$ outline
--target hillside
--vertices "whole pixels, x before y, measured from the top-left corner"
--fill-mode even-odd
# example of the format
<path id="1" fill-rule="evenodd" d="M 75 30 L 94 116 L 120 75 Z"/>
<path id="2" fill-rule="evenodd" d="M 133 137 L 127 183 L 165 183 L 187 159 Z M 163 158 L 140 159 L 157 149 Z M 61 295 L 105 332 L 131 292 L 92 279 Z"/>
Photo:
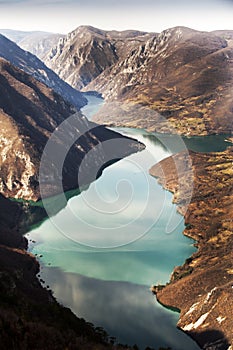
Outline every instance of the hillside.
<path id="1" fill-rule="evenodd" d="M 99 91 L 109 101 L 96 119 L 96 121 L 112 125 L 125 125 L 133 127 L 143 127 L 150 131 L 167 132 L 190 135 L 202 135 L 218 133 L 228 133 L 232 131 L 233 123 L 232 113 L 233 101 L 231 97 L 233 69 L 233 41 L 211 33 L 195 31 L 187 28 L 179 27 L 166 30 L 157 37 L 148 40 L 146 44 L 141 46 L 126 59 L 117 63 L 91 83 L 86 89 Z"/>
<path id="2" fill-rule="evenodd" d="M 81 26 L 67 35 L 66 37 L 61 39 L 57 45 L 51 49 L 51 51 L 45 59 L 45 63 L 59 75 L 63 79 L 75 88 L 80 89 L 84 87 L 107 69 L 117 63 L 120 57 L 125 57 L 133 48 L 137 47 L 140 43 L 146 41 L 144 40 L 152 35 L 142 32 L 136 31 L 126 31 L 122 32 L 112 31 L 106 31 L 88 26 Z"/>
<path id="3" fill-rule="evenodd" d="M 7 60 L 12 64 L 35 78 L 49 87 L 54 89 L 54 91 L 61 95 L 64 99 L 74 105 L 78 109 L 86 104 L 87 101 L 81 93 L 70 86 L 61 79 L 41 61 L 35 56 L 28 52 L 23 50 L 16 44 L 0 34 L 0 57 L 1 57 Z"/>
<path id="4" fill-rule="evenodd" d="M 83 173 L 83 185 L 88 184 L 96 178 L 93 168 L 93 161 L 97 171 L 104 166 L 105 162 L 123 157 L 137 150 L 141 147 L 136 141 L 124 137 L 119 134 L 100 126 L 90 123 L 79 113 L 75 114 L 74 108 L 63 100 L 60 96 L 46 86 L 27 74 L 11 65 L 8 61 L 0 58 L 0 122 L 1 126 L 0 157 L 1 176 L 0 181 L 0 192 L 9 197 L 20 198 L 31 200 L 36 200 L 40 198 L 39 181 L 39 170 L 41 158 L 45 145 L 56 128 L 69 117 L 73 115 L 74 123 L 67 126 L 67 132 L 57 136 L 52 145 L 54 152 L 51 159 L 47 159 L 46 167 L 47 181 L 44 195 L 49 196 L 56 194 L 61 190 L 58 185 L 58 180 L 63 174 L 63 191 L 79 187 L 79 180 L 78 176 L 80 164 L 85 164 L 85 169 Z M 64 161 L 62 174 L 59 174 L 58 165 L 60 158 L 73 136 L 73 140 L 70 149 Z M 116 150 L 110 145 L 113 139 L 121 139 L 122 146 Z M 92 152 L 86 161 L 83 160 L 86 154 L 99 145 L 99 151 Z"/>
<path id="5" fill-rule="evenodd" d="M 232 288 L 233 282 L 232 248 L 233 234 L 232 214 L 233 210 L 233 151 L 232 147 L 224 152 L 205 154 L 191 152 L 190 155 L 186 152 L 168 158 L 151 168 L 150 173 L 159 179 L 159 183 L 165 188 L 174 193 L 174 201 L 178 207 L 178 211 L 184 216 L 186 227 L 184 234 L 196 241 L 197 252 L 185 261 L 184 265 L 175 268 L 170 281 L 166 286 L 156 286 L 153 290 L 161 304 L 181 310 L 180 319 L 178 323 L 179 327 L 197 341 L 201 348 L 210 350 L 215 349 L 230 350 L 233 343 L 233 292 Z M 193 183 L 193 192 L 191 198 L 187 194 L 190 190 Z"/>

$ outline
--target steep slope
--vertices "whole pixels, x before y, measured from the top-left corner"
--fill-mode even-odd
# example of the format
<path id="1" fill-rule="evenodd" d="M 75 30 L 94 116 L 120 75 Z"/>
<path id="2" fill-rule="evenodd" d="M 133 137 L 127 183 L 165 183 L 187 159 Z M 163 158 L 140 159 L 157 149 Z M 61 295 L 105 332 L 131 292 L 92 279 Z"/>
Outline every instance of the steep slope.
<path id="1" fill-rule="evenodd" d="M 13 42 L 0 34 L 0 57 L 4 58 L 9 61 L 15 66 L 21 69 L 43 83 L 52 88 L 66 100 L 72 104 L 78 109 L 86 104 L 86 100 L 81 93 L 74 89 L 62 80 L 51 70 L 42 62 L 35 56 L 28 52 L 23 50 Z"/>
<path id="2" fill-rule="evenodd" d="M 107 69 L 116 63 L 119 59 L 119 57 L 123 57 L 140 43 L 144 41 L 150 34 L 137 31 L 126 31 L 122 32 L 112 31 L 105 31 L 88 26 L 81 26 L 60 40 L 57 46 L 53 48 L 45 60 L 46 64 L 58 74 L 64 80 L 77 89 L 81 89 Z"/>
<path id="3" fill-rule="evenodd" d="M 60 96 L 43 84 L 39 82 L 31 76 L 16 68 L 4 59 L 0 59 L 0 128 L 1 132 L 0 145 L 0 167 L 1 171 L 0 184 L 0 192 L 9 197 L 37 200 L 40 196 L 38 180 L 41 157 L 46 143 L 56 128 L 67 118 L 74 114 L 74 108 L 63 100 Z M 67 130 L 57 136 L 52 145 L 54 152 L 51 159 L 47 159 L 46 167 L 48 182 L 44 195 L 50 196 L 60 192 L 56 180 L 62 176 L 64 190 L 79 187 L 79 166 L 84 163 L 85 167 L 83 171 L 84 184 L 88 184 L 95 179 L 96 175 L 93 169 L 101 168 L 107 161 L 121 158 L 139 149 L 139 144 L 131 139 L 125 138 L 118 134 L 89 122 L 79 112 L 73 116 L 74 124 L 65 123 Z M 66 149 L 68 142 L 77 134 L 76 142 L 70 148 L 64 161 L 62 174 L 59 173 L 57 163 Z M 105 145 L 105 141 L 121 138 L 122 146 L 117 150 L 112 149 L 109 144 Z M 99 145 L 99 151 L 94 152 L 84 161 L 85 155 Z"/>
<path id="4" fill-rule="evenodd" d="M 42 60 L 46 56 L 53 46 L 55 46 L 61 37 L 65 35 L 46 32 L 38 31 L 21 31 L 6 29 L 0 29 L 0 33 L 9 39 L 14 42 L 23 49 L 30 52 Z"/>
<path id="5" fill-rule="evenodd" d="M 223 32 L 214 34 L 215 33 L 200 32 L 183 27 L 178 27 L 163 31 L 160 35 L 152 37 L 144 44 L 140 45 L 127 57 L 106 70 L 87 86 L 84 90 L 98 90 L 111 104 L 106 105 L 96 120 L 107 124 L 135 126 L 144 127 L 151 131 L 169 132 L 170 125 L 174 130 L 173 131 L 181 134 L 202 135 L 213 133 L 220 133 L 231 132 L 233 125 L 233 101 L 231 94 L 233 83 L 233 42 L 229 37 L 229 32 L 225 33 L 228 39 L 224 38 Z M 142 116 L 149 114 L 147 118 Z"/>
<path id="6" fill-rule="evenodd" d="M 179 212 L 185 216 L 186 227 L 184 234 L 196 240 L 197 251 L 187 260 L 183 266 L 175 268 L 170 283 L 165 286 L 158 286 L 153 289 L 162 304 L 178 308 L 181 312 L 178 326 L 197 341 L 204 350 L 219 349 L 223 350 L 232 349 L 233 343 L 233 264 L 232 260 L 233 230 L 232 216 L 233 208 L 233 147 L 222 153 L 201 154 L 192 152 L 188 155 L 182 153 L 166 159 L 153 167 L 150 171 L 151 175 L 157 177 L 162 185 L 170 191 L 174 192 L 174 200 L 177 204 Z M 187 190 L 193 183 L 193 192 L 191 202 L 187 201 Z M 192 164 L 192 171 L 187 166 L 191 158 Z"/>

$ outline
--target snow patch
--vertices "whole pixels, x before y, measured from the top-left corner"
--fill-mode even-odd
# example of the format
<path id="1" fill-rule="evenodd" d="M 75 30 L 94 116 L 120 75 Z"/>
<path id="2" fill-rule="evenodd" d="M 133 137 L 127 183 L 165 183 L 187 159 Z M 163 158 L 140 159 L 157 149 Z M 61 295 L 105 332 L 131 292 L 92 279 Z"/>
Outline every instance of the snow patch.
<path id="1" fill-rule="evenodd" d="M 221 324 L 224 320 L 225 322 L 226 317 L 222 317 L 221 316 L 217 317 L 216 321 L 217 319 L 218 323 Z"/>
<path id="2" fill-rule="evenodd" d="M 182 328 L 185 331 L 190 331 L 197 328 L 202 325 L 204 321 L 205 321 L 209 314 L 209 312 L 208 312 L 204 314 L 194 323 L 191 323 Z"/>
<path id="3" fill-rule="evenodd" d="M 199 303 L 200 302 L 197 302 L 195 303 L 191 306 L 189 310 L 186 314 L 186 316 L 189 315 L 194 311 L 195 311 Z"/>
<path id="4" fill-rule="evenodd" d="M 214 287 L 207 295 L 205 300 L 204 303 L 205 304 L 208 302 L 215 290 L 217 290 L 217 287 Z"/>

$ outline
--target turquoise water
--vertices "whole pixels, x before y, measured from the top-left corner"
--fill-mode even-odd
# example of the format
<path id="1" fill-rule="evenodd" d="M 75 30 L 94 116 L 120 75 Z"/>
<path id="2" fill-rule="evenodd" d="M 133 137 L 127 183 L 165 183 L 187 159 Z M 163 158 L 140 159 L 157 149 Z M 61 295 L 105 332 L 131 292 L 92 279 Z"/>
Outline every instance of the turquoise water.
<path id="1" fill-rule="evenodd" d="M 148 170 L 151 166 L 175 152 L 186 148 L 188 143 L 194 151 L 196 147 L 205 152 L 205 143 L 202 138 L 182 139 L 178 137 L 147 133 L 143 130 L 117 128 L 119 132 L 133 137 L 146 144 L 146 149 L 122 160 L 105 169 L 102 176 L 85 191 L 69 199 L 67 206 L 61 210 L 49 220 L 45 221 L 29 233 L 30 239 L 37 241 L 29 247 L 33 253 L 39 255 L 42 266 L 41 276 L 54 292 L 57 299 L 65 305 L 71 308 L 78 316 L 105 328 L 108 333 L 116 337 L 120 343 L 137 344 L 143 349 L 147 346 L 156 348 L 169 346 L 175 350 L 198 349 L 197 345 L 188 337 L 176 328 L 179 315 L 162 307 L 156 301 L 148 288 L 153 284 L 166 283 L 174 267 L 181 264 L 194 252 L 193 241 L 183 236 L 184 220 L 176 211 L 176 207 L 172 203 L 172 195 L 161 187 L 154 178 L 149 175 Z M 89 117 L 103 102 L 96 98 L 92 98 L 85 112 Z M 225 142 L 222 137 L 217 146 Z"/>

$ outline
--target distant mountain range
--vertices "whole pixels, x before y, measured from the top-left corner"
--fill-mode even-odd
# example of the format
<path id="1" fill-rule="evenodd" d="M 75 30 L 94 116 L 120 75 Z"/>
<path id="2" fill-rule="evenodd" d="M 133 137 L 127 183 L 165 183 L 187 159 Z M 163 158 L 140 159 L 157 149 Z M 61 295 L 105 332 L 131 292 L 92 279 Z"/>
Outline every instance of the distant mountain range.
<path id="1" fill-rule="evenodd" d="M 232 130 L 233 102 L 231 97 L 233 69 L 233 31 L 201 32 L 183 27 L 177 27 L 166 30 L 159 34 L 134 31 L 104 31 L 88 26 L 83 26 L 78 28 L 59 41 L 45 58 L 45 63 L 63 79 L 74 87 L 84 91 L 95 90 L 102 93 L 108 103 L 100 113 L 96 121 L 111 125 L 125 125 L 146 128 L 151 131 L 170 132 L 166 120 L 176 133 L 192 135 L 202 135 L 214 133 L 227 133 Z M 149 117 L 142 118 L 143 113 Z"/>
<path id="2" fill-rule="evenodd" d="M 86 104 L 86 100 L 83 95 L 61 79 L 58 75 L 46 66 L 39 58 L 32 54 L 22 49 L 15 43 L 0 34 L 0 57 L 4 58 L 10 62 L 15 66 L 21 69 L 49 87 L 62 96 L 65 100 L 69 102 L 78 109 Z"/>
<path id="3" fill-rule="evenodd" d="M 51 47 L 57 44 L 58 40 L 65 35 L 46 32 L 38 31 L 22 31 L 7 29 L 0 29 L 0 33 L 9 39 L 15 42 L 19 46 L 23 49 L 30 52 L 38 57 L 38 58 L 43 59 L 46 54 L 50 51 Z"/>

